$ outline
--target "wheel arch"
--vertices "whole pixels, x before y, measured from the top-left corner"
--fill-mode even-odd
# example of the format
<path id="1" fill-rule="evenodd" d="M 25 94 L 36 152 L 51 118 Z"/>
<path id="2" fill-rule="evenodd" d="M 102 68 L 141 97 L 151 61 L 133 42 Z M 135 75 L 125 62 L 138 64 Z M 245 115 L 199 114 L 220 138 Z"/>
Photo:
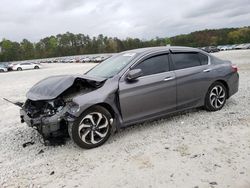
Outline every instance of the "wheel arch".
<path id="1" fill-rule="evenodd" d="M 102 103 L 98 103 L 91 106 L 90 108 L 94 106 L 100 106 L 108 110 L 112 117 L 113 118 L 115 118 L 116 114 L 114 110 L 110 104 L 103 102 Z"/>

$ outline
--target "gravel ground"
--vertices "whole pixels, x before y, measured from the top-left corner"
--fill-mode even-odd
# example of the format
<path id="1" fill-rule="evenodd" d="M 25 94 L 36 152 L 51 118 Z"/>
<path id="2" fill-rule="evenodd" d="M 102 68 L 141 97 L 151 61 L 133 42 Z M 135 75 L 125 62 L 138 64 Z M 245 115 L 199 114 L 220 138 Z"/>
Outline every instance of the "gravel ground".
<path id="1" fill-rule="evenodd" d="M 106 144 L 98 148 L 90 150 L 83 150 L 73 144 L 71 140 L 67 141 L 66 145 L 53 147 L 42 145 L 40 136 L 32 129 L 19 122 L 19 109 L 3 100 L 0 100 L 0 179 L 0 187 L 122 187 L 159 187 L 198 188 L 215 187 L 250 188 L 250 80 L 250 50 L 236 51 L 220 52 L 213 55 L 232 61 L 239 66 L 240 78 L 240 88 L 238 93 L 228 100 L 224 108 L 217 112 L 207 112 L 200 109 L 196 109 L 156 121 L 144 123 L 127 128 L 112 136 Z M 41 79 L 51 75 L 81 73 L 92 67 L 94 64 L 49 64 L 38 70 L 34 70 L 18 72 L 12 72 L 0 74 L 0 98 L 4 97 L 22 102 L 25 98 L 25 94 L 31 86 Z M 35 144 L 23 147 L 23 143 L 31 141 Z"/>

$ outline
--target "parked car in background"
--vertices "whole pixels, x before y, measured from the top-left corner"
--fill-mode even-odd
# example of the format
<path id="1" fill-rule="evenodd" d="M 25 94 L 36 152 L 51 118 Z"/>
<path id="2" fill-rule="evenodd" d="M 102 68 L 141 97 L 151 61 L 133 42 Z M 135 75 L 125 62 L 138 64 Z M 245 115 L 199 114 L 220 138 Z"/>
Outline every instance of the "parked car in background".
<path id="1" fill-rule="evenodd" d="M 221 51 L 225 51 L 229 49 L 228 46 L 230 45 L 225 45 L 220 48 Z"/>
<path id="2" fill-rule="evenodd" d="M 97 62 L 102 62 L 105 58 L 101 56 L 96 57 L 94 58 L 94 62 L 99 63 Z"/>
<path id="3" fill-rule="evenodd" d="M 217 47 L 221 52 L 221 48 L 224 46 L 222 45 L 218 45 Z"/>
<path id="4" fill-rule="evenodd" d="M 245 43 L 245 47 L 244 45 L 245 49 L 250 49 L 250 43 L 247 43 L 246 45 Z"/>
<path id="5" fill-rule="evenodd" d="M 15 64 L 12 66 L 12 70 L 22 71 L 23 70 L 33 69 L 37 69 L 41 68 L 41 65 L 39 64 L 24 62 L 26 63 L 21 63 Z"/>
<path id="6" fill-rule="evenodd" d="M 85 57 L 81 59 L 82 64 L 83 63 L 88 62 L 90 62 L 90 58 L 89 57 Z"/>
<path id="7" fill-rule="evenodd" d="M 72 63 L 76 63 L 76 59 L 72 58 L 74 59 L 71 59 L 67 62 Z"/>
<path id="8" fill-rule="evenodd" d="M 236 50 L 243 49 L 244 48 L 244 44 L 240 44 L 235 47 Z"/>
<path id="9" fill-rule="evenodd" d="M 247 44 L 241 44 L 236 46 L 235 49 L 250 49 L 250 43 L 245 43 Z"/>
<path id="10" fill-rule="evenodd" d="M 220 51 L 216 46 L 208 46 L 204 48 L 204 51 L 209 52 L 207 53 L 212 53 Z"/>
<path id="11" fill-rule="evenodd" d="M 171 113 L 203 106 L 207 111 L 216 111 L 222 109 L 226 102 L 226 100 L 238 91 L 239 77 L 236 67 L 229 61 L 219 59 L 199 49 L 184 47 L 175 47 L 160 47 L 137 49 L 120 53 L 99 64 L 83 75 L 65 75 L 49 77 L 35 84 L 27 93 L 27 100 L 21 108 L 20 113 L 21 123 L 26 122 L 30 127 L 34 127 L 42 135 L 45 140 L 49 140 L 49 138 L 59 136 L 61 137 L 69 135 L 78 146 L 90 149 L 104 144 L 108 139 L 113 131 L 117 130 L 130 125 L 161 117 Z"/>
<path id="12" fill-rule="evenodd" d="M 3 72 L 7 72 L 8 71 L 8 67 L 4 64 L 0 64 L 0 72 L 2 73 Z"/>
<path id="13" fill-rule="evenodd" d="M 8 71 L 12 71 L 13 70 L 13 66 L 14 64 L 13 63 L 9 63 L 7 66 Z"/>

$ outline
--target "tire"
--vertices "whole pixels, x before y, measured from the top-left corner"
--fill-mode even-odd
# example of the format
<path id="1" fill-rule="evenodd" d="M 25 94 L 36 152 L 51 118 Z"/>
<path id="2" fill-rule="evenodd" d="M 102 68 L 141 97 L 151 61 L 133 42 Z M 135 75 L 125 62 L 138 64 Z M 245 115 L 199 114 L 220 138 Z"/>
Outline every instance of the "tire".
<path id="1" fill-rule="evenodd" d="M 22 71 L 22 69 L 23 68 L 19 67 L 18 66 L 17 71 Z"/>
<path id="2" fill-rule="evenodd" d="M 85 149 L 89 149 L 94 148 L 100 146 L 106 142 L 110 136 L 112 127 L 111 126 L 113 120 L 111 115 L 108 110 L 100 106 L 93 106 L 82 113 L 81 115 L 73 124 L 68 126 L 68 131 L 71 138 L 78 146 Z"/>
<path id="3" fill-rule="evenodd" d="M 0 70 L 1 73 L 5 71 L 1 69 Z"/>
<path id="4" fill-rule="evenodd" d="M 35 66 L 34 69 L 39 69 L 39 66 Z"/>
<path id="5" fill-rule="evenodd" d="M 217 111 L 221 109 L 222 109 L 225 104 L 227 97 L 227 90 L 225 86 L 220 82 L 214 82 L 209 88 L 205 98 L 205 109 L 208 111 Z"/>

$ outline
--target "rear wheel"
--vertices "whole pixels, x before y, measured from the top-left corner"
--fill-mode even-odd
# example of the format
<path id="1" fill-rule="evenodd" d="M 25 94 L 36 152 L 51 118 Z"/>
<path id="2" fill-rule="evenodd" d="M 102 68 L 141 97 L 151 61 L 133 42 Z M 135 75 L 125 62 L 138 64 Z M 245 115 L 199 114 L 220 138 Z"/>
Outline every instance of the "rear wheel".
<path id="1" fill-rule="evenodd" d="M 35 66 L 34 69 L 39 69 L 39 66 Z"/>
<path id="2" fill-rule="evenodd" d="M 94 106 L 84 112 L 72 125 L 68 127 L 69 129 L 69 134 L 70 136 L 76 144 L 82 148 L 89 149 L 97 147 L 103 144 L 107 141 L 110 136 L 111 132 L 111 125 L 113 120 L 111 114 L 104 108 L 100 106 Z"/>
<path id="3" fill-rule="evenodd" d="M 4 70 L 2 69 L 0 69 L 0 72 L 4 72 Z"/>
<path id="4" fill-rule="evenodd" d="M 17 68 L 18 71 L 22 71 L 22 68 L 20 67 Z"/>
<path id="5" fill-rule="evenodd" d="M 220 82 L 214 82 L 210 87 L 206 95 L 205 102 L 205 106 L 206 110 L 211 111 L 216 111 L 222 109 L 225 104 L 227 97 L 227 92 L 225 86 Z"/>

